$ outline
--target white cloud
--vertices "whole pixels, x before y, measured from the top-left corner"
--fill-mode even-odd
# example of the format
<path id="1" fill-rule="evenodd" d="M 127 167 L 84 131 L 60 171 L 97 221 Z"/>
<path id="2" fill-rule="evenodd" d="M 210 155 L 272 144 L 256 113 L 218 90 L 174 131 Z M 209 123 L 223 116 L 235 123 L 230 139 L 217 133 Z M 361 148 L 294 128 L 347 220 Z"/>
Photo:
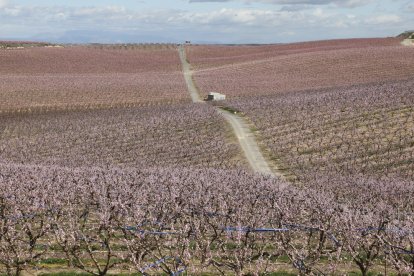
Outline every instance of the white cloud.
<path id="1" fill-rule="evenodd" d="M 400 33 L 404 27 L 394 23 L 406 21 L 404 15 L 375 13 L 370 17 L 365 15 L 358 10 L 351 10 L 335 9 L 333 5 L 326 7 L 315 3 L 332 3 L 340 0 L 320 0 L 316 1 L 302 0 L 289 1 L 285 0 L 268 0 L 267 2 L 297 3 L 297 9 L 281 9 L 281 7 L 263 8 L 248 6 L 244 8 L 223 8 L 206 11 L 169 9 L 144 11 L 129 9 L 119 6 L 94 6 L 90 7 L 62 6 L 30 6 L 9 4 L 0 9 L 0 26 L 8 26 L 7 30 L 2 30 L 3 37 L 12 37 L 17 34 L 23 39 L 34 39 L 40 34 L 48 34 L 39 39 L 45 40 L 50 38 L 54 41 L 77 42 L 105 39 L 109 41 L 120 41 L 125 40 L 139 42 L 145 37 L 146 41 L 156 40 L 155 43 L 163 39 L 174 42 L 188 39 L 193 40 L 231 43 L 238 42 L 260 43 L 297 41 L 344 37 L 387 36 Z M 359 0 L 349 0 L 341 2 L 353 5 L 363 2 Z M 380 23 L 384 25 L 379 28 Z M 5 4 L 4 0 L 0 1 Z"/>
<path id="2" fill-rule="evenodd" d="M 402 19 L 400 16 L 393 14 L 386 14 L 382 15 L 379 15 L 370 17 L 365 20 L 365 23 L 370 24 L 378 25 L 387 24 L 392 24 L 399 23 L 403 20 Z"/>
<path id="3" fill-rule="evenodd" d="M 3 8 L 8 5 L 8 0 L 0 0 L 0 9 Z"/>
<path id="4" fill-rule="evenodd" d="M 414 4 L 407 4 L 405 8 L 406 11 L 410 12 L 414 12 Z"/>
<path id="5" fill-rule="evenodd" d="M 256 3 L 265 3 L 269 4 L 288 5 L 325 5 L 334 4 L 338 6 L 347 7 L 352 8 L 365 5 L 375 1 L 376 0 L 189 0 L 190 3 L 203 2 L 233 2 Z"/>
<path id="6" fill-rule="evenodd" d="M 225 26 L 233 25 L 268 26 L 266 27 L 277 26 L 287 19 L 287 12 L 253 9 L 228 9 L 224 8 L 219 10 L 207 13 L 203 12 L 193 12 L 177 14 L 172 21 L 185 23 L 186 22 L 194 24 L 213 25 L 227 25 Z"/>
<path id="7" fill-rule="evenodd" d="M 312 13 L 316 18 L 322 19 L 326 19 L 330 17 L 331 16 L 327 13 L 321 8 L 319 8 L 315 9 Z"/>
<path id="8" fill-rule="evenodd" d="M 78 16 L 86 16 L 105 15 L 114 15 L 125 14 L 127 10 L 123 7 L 119 6 L 105 6 L 103 7 L 83 7 L 72 11 L 73 15 Z"/>
<path id="9" fill-rule="evenodd" d="M 20 15 L 22 11 L 21 7 L 7 7 L 5 8 L 4 9 L 4 13 L 7 17 L 8 16 L 16 17 Z"/>
<path id="10" fill-rule="evenodd" d="M 366 5 L 375 1 L 371 0 L 350 0 L 342 1 L 338 0 L 333 2 L 339 6 L 341 6 L 353 8 Z"/>

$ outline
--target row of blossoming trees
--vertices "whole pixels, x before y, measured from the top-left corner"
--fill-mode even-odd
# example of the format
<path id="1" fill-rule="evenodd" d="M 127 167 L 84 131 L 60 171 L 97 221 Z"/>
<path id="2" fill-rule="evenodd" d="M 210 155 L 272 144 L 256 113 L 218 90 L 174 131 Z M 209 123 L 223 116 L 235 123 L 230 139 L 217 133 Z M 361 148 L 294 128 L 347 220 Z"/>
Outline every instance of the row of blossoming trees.
<path id="1" fill-rule="evenodd" d="M 338 40 L 262 46 L 192 46 L 187 48 L 189 61 L 196 70 L 194 76 L 195 80 L 203 96 L 212 91 L 224 93 L 229 98 L 244 98 L 248 100 L 251 96 L 266 95 L 276 95 L 280 93 L 293 92 L 310 89 L 316 89 L 359 84 L 376 83 L 383 81 L 401 80 L 412 77 L 414 56 L 412 48 L 401 46 L 400 41 L 393 39 L 364 39 L 360 40 Z"/>
<path id="2" fill-rule="evenodd" d="M 285 167 L 299 177 L 304 176 L 315 171 L 324 172 L 334 171 L 340 174 L 352 174 L 356 172 L 377 176 L 393 176 L 413 179 L 414 167 L 414 98 L 413 79 L 407 80 L 313 90 L 262 97 L 229 101 L 228 105 L 232 108 L 243 112 L 254 124 L 260 132 L 261 140 L 265 147 L 269 149 L 273 158 L 279 158 Z"/>
<path id="3" fill-rule="evenodd" d="M 227 129 L 222 119 L 208 105 L 163 105 L 140 108 L 10 115 L 2 116 L 0 123 L 0 270 L 9 275 L 18 275 L 24 272 L 44 272 L 44 265 L 51 262 L 64 263 L 71 270 L 83 271 L 93 275 L 127 272 L 149 275 L 165 274 L 174 275 L 186 274 L 260 275 L 285 269 L 303 275 L 340 275 L 358 269 L 363 275 L 385 269 L 393 273 L 414 275 L 414 233 L 412 164 L 413 110 L 412 80 L 393 83 L 348 87 L 236 100 L 227 103 L 231 108 L 243 111 L 261 131 L 264 143 L 275 158 L 280 158 L 297 177 L 295 184 L 244 171 L 245 162 L 240 161 L 240 151 L 226 134 Z M 62 80 L 69 76 L 74 77 L 78 84 L 94 86 L 104 78 L 118 88 L 117 80 L 151 73 L 157 85 L 177 87 L 184 82 L 169 73 L 179 70 L 178 57 L 173 49 L 165 50 L 170 61 L 146 53 L 139 54 L 119 49 L 75 48 L 65 49 L 68 67 L 62 72 L 62 66 L 49 61 L 45 70 L 58 80 L 54 70 L 61 73 Z M 58 87 L 72 82 L 68 79 L 54 84 L 30 71 L 43 64 L 32 63 L 25 67 L 22 59 L 10 58 L 7 66 L 18 71 L 3 77 L 13 82 L 4 82 L 2 87 L 15 86 L 22 74 L 47 87 L 64 93 L 63 106 L 74 94 Z M 38 55 L 52 59 L 61 56 L 60 52 L 43 55 L 44 48 L 36 52 L 17 51 L 16 55 Z M 383 45 L 379 53 L 397 52 L 402 59 L 408 50 Z M 399 67 L 388 72 L 390 77 L 405 77 L 408 71 Z M 362 79 L 376 81 L 382 76 L 381 68 L 367 64 L 375 69 L 371 79 L 363 75 Z M 253 65 L 253 71 L 268 63 L 266 57 L 259 63 L 249 60 L 240 67 Z M 313 43 L 285 49 L 289 55 L 304 48 L 314 48 Z M 343 76 L 355 77 L 358 73 L 348 71 L 349 75 L 335 76 L 332 85 L 343 84 Z M 130 99 L 131 86 L 126 82 L 129 90 L 115 93 L 123 99 Z M 149 61 L 140 67 L 133 58 L 148 56 Z M 106 61 L 99 67 L 96 62 L 101 55 L 111 59 L 110 67 Z M 275 59 L 266 70 L 271 73 L 280 60 Z M 322 47 L 334 48 L 343 46 L 330 42 Z M 310 63 L 319 58 L 302 53 Z M 289 77 L 283 83 L 297 87 Z M 87 79 L 98 73 L 98 82 Z M 189 98 L 187 94 L 176 94 L 179 99 Z M 271 89 L 275 83 L 265 74 Z M 360 56 L 361 52 L 351 49 L 354 57 Z M 364 52 L 369 52 L 373 45 L 369 42 Z M 160 76 L 172 76 L 165 83 Z M 100 87 L 94 95 L 102 96 Z M 376 50 L 371 57 L 376 59 Z"/>
<path id="4" fill-rule="evenodd" d="M 57 48 L 37 47 L 13 50 L 0 49 L 0 57 L 2 64 L 0 71 L 0 114 L 38 113 L 43 111 L 96 109 L 100 108 L 142 106 L 186 102 L 190 101 L 181 70 L 181 64 L 175 45 L 90 45 L 88 46 L 68 46 Z"/>
<path id="5" fill-rule="evenodd" d="M 94 275 L 105 275 L 113 271 L 133 271 L 147 275 L 159 273 L 196 275 L 203 272 L 218 274 L 255 275 L 291 268 L 301 275 L 331 275 L 359 269 L 364 276 L 370 271 L 378 271 L 378 266 L 388 263 L 388 269 L 400 273 L 414 274 L 414 235 L 413 202 L 414 182 L 395 179 L 375 180 L 360 176 L 344 177 L 312 175 L 306 182 L 290 185 L 271 177 L 254 175 L 245 172 L 213 169 L 194 170 L 182 169 L 153 169 L 139 170 L 110 168 L 96 169 L 33 166 L 2 163 L 0 173 L 0 262 L 2 270 L 9 275 L 18 275 L 23 271 L 40 269 L 45 261 L 58 258 L 74 269 L 82 270 Z"/>
<path id="6" fill-rule="evenodd" d="M 36 114 L 24 114 L 17 116 L 3 116 L 0 121 L 0 158 L 18 163 L 41 164 L 56 164 L 73 167 L 84 166 L 94 166 L 112 164 L 119 166 L 143 168 L 152 167 L 203 167 L 226 168 L 247 167 L 246 162 L 242 159 L 239 147 L 229 136 L 229 130 L 224 120 L 210 106 L 202 105 L 177 104 L 136 108 L 63 112 Z"/>

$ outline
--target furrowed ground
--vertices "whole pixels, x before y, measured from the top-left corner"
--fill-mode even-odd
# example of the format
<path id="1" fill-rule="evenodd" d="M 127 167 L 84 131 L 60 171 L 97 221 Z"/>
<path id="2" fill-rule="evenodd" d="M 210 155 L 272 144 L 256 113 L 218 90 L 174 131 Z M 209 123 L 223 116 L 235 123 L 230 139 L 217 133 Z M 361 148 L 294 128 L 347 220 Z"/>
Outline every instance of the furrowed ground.
<path id="1" fill-rule="evenodd" d="M 414 69 L 414 50 L 400 45 L 400 41 L 395 39 L 358 39 L 356 40 L 343 40 L 312 42 L 282 45 L 257 46 L 194 46 L 188 48 L 188 57 L 195 70 L 195 80 L 204 95 L 212 91 L 222 92 L 230 98 L 245 97 L 257 95 L 270 95 L 283 92 L 359 84 L 389 80 L 406 79 L 412 76 Z"/>
<path id="2" fill-rule="evenodd" d="M 70 46 L 62 48 L 37 47 L 7 50 L 0 50 L 0 57 L 2 64 L 0 71 L 0 112 L 4 113 L 43 110 L 52 110 L 107 107 L 116 106 L 133 106 L 160 103 L 184 102 L 189 101 L 176 48 L 171 45 L 128 45 L 124 46 L 110 45 L 94 46 Z"/>

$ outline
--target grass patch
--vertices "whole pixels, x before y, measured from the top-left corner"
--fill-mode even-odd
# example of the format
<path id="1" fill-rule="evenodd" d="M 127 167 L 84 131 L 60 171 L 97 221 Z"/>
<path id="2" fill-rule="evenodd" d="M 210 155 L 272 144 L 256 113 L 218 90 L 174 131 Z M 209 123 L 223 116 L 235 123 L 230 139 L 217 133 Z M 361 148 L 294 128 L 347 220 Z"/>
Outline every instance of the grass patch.
<path id="1" fill-rule="evenodd" d="M 38 275 L 45 276 L 88 276 L 91 274 L 86 273 L 70 272 L 59 272 L 55 273 L 43 273 Z"/>
<path id="2" fill-rule="evenodd" d="M 68 263 L 67 260 L 59 258 L 46 258 L 48 259 L 43 259 L 38 262 L 41 264 L 57 264 L 66 265 Z"/>
<path id="3" fill-rule="evenodd" d="M 88 276 L 92 275 L 88 273 L 74 272 L 58 272 L 54 273 L 46 273 L 38 274 L 41 276 Z M 120 273 L 122 274 L 106 274 L 109 276 L 138 276 L 143 274 L 134 273 L 136 274 L 124 274 Z"/>
<path id="4" fill-rule="evenodd" d="M 346 274 L 348 276 L 360 276 L 362 275 L 361 272 L 351 272 Z M 368 274 L 366 275 L 371 276 L 376 276 L 381 275 L 383 274 L 374 273 L 376 272 L 368 272 Z"/>

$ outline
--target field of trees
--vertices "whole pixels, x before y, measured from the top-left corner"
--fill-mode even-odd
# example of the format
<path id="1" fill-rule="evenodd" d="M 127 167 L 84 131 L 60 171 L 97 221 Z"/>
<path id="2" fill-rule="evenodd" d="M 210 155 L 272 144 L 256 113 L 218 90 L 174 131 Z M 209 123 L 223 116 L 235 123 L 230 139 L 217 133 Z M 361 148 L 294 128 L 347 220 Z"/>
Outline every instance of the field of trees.
<path id="1" fill-rule="evenodd" d="M 181 275 L 256 275 L 289 269 L 295 275 L 341 275 L 345 272 L 361 271 L 362 275 L 384 268 L 384 263 L 388 262 L 389 270 L 401 273 L 412 273 L 413 267 L 413 182 L 391 179 L 376 180 L 358 177 L 332 178 L 318 176 L 305 187 L 296 187 L 276 178 L 250 174 L 242 171 L 210 169 L 152 169 L 142 170 L 106 168 L 80 168 L 72 169 L 54 166 L 33 166 L 1 163 L 0 216 L 0 261 L 9 275 L 19 274 L 23 269 L 34 272 L 57 264 L 95 275 L 105 275 L 109 272 L 138 273 L 146 275 Z"/>
<path id="2" fill-rule="evenodd" d="M 414 57 L 410 48 L 401 46 L 399 41 L 392 39 L 376 39 L 364 40 L 347 40 L 268 46 L 194 46 L 189 49 L 189 60 L 196 70 L 195 79 L 203 95 L 213 91 L 225 93 L 229 98 L 246 97 L 261 95 L 271 95 L 284 92 L 362 84 L 390 80 L 403 80 L 411 77 L 414 70 Z"/>
<path id="3" fill-rule="evenodd" d="M 213 90 L 227 94 L 228 100 L 215 104 L 192 103 L 184 78 L 176 45 L 156 44 L 100 45 L 66 45 L 62 48 L 28 45 L 0 49 L 0 185 L 0 275 L 203 275 L 414 275 L 414 64 L 414 49 L 400 46 L 400 39 L 383 39 L 357 39 L 256 46 L 186 46 L 187 56 L 194 70 L 195 84 L 203 95 Z M 286 178 L 256 173 L 249 166 L 239 144 L 244 138 L 236 136 L 216 108 L 222 108 L 247 121 L 269 164 L 279 169 Z"/>
<path id="4" fill-rule="evenodd" d="M 182 104 L 180 105 L 155 106 L 136 108 L 122 108 L 98 110 L 85 110 L 36 114 L 27 114 L 8 116 L 3 117 L 0 123 L 0 158 L 18 163 L 45 164 L 57 164 L 70 167 L 95 166 L 107 166 L 114 165 L 140 168 L 159 167 L 189 167 L 238 168 L 246 167 L 246 163 L 240 154 L 240 150 L 229 134 L 228 126 L 212 108 L 206 105 L 199 106 L 195 105 Z"/>
<path id="5" fill-rule="evenodd" d="M 0 51 L 0 58 L 2 65 L 0 69 L 0 113 L 29 112 L 49 110 L 63 110 L 91 108 L 101 108 L 119 106 L 124 107 L 163 103 L 186 102 L 189 98 L 181 71 L 181 64 L 175 48 L 170 46 L 154 45 L 118 46 L 114 47 L 90 45 L 92 46 L 69 46 L 61 48 L 38 47 Z"/>
<path id="6" fill-rule="evenodd" d="M 247 99 L 233 100 L 227 103 L 232 109 L 242 111 L 254 124 L 259 132 L 265 147 L 269 150 L 272 157 L 285 166 L 285 168 L 299 177 L 304 177 L 313 172 L 336 172 L 342 175 L 347 174 L 353 175 L 360 173 L 378 177 L 383 176 L 392 176 L 414 178 L 414 79 L 404 81 L 386 82 L 299 92 L 278 94 L 273 96 L 251 97 Z"/>

